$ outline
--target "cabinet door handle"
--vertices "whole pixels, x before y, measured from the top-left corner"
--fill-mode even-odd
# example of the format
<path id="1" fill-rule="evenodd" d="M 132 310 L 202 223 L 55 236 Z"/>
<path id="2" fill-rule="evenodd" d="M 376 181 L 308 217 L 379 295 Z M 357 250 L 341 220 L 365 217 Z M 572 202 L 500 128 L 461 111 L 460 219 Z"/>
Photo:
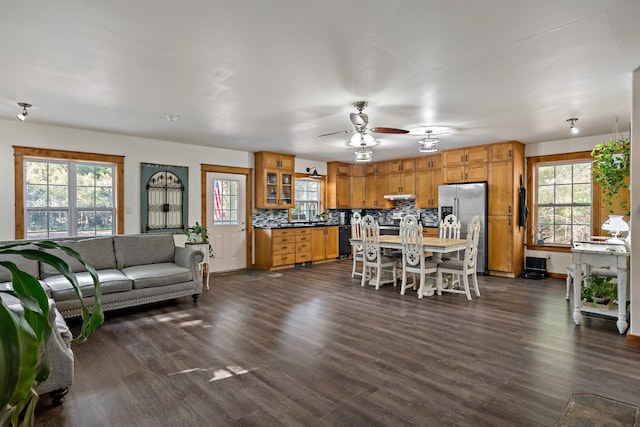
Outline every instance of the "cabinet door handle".
<path id="1" fill-rule="evenodd" d="M 512 212 L 512 208 L 510 204 L 508 207 L 508 213 L 511 213 Z"/>
<path id="2" fill-rule="evenodd" d="M 509 218 L 508 221 L 508 225 L 511 226 L 512 222 L 511 218 Z"/>
<path id="3" fill-rule="evenodd" d="M 465 162 L 469 161 L 468 160 L 468 155 L 465 155 Z"/>
<path id="4" fill-rule="evenodd" d="M 461 155 L 461 163 L 464 163 L 464 155 Z"/>
<path id="5" fill-rule="evenodd" d="M 509 158 L 512 158 L 512 151 L 511 148 L 508 152 Z"/>

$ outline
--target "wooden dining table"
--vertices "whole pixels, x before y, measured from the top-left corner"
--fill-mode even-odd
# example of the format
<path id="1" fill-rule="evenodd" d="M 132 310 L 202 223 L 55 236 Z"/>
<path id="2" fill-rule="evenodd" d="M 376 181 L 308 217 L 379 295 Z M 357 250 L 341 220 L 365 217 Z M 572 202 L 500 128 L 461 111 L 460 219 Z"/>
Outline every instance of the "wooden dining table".
<path id="1" fill-rule="evenodd" d="M 441 262 L 442 254 L 464 250 L 467 242 L 465 239 L 450 239 L 435 237 L 423 237 L 423 248 L 425 252 L 432 252 L 434 261 Z M 397 249 L 402 250 L 402 240 L 400 235 L 380 235 L 378 238 L 380 249 Z M 363 243 L 361 239 L 350 239 L 351 246 Z M 436 283 L 436 287 L 441 284 Z"/>

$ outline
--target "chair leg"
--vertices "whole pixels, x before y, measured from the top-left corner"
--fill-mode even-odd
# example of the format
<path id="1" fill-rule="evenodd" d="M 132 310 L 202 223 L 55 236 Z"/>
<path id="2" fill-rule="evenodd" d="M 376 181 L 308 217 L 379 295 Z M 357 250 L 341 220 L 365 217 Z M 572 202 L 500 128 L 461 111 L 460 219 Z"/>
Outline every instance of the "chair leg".
<path id="1" fill-rule="evenodd" d="M 353 278 L 355 277 L 356 267 L 357 262 L 356 261 L 356 257 L 354 253 L 353 258 L 352 274 L 351 277 Z"/>
<path id="2" fill-rule="evenodd" d="M 474 272 L 473 274 L 474 288 L 476 296 L 476 297 L 480 297 L 479 287 L 478 286 L 477 275 L 475 271 Z"/>
<path id="3" fill-rule="evenodd" d="M 570 291 L 572 283 L 572 278 L 570 274 L 567 274 L 566 281 L 566 297 L 565 295 L 566 300 L 569 300 L 570 298 Z"/>
<path id="4" fill-rule="evenodd" d="M 364 287 L 368 274 L 367 276 L 367 271 L 368 267 L 363 261 L 363 268 L 361 282 L 361 286 Z"/>
<path id="5" fill-rule="evenodd" d="M 469 280 L 469 275 L 464 275 L 463 278 L 464 287 L 466 296 L 468 300 L 472 300 L 471 293 L 470 295 Z"/>
<path id="6" fill-rule="evenodd" d="M 402 276 L 401 289 L 400 293 L 401 295 L 405 295 L 405 293 L 407 282 L 407 274 L 405 269 L 403 269 Z"/>

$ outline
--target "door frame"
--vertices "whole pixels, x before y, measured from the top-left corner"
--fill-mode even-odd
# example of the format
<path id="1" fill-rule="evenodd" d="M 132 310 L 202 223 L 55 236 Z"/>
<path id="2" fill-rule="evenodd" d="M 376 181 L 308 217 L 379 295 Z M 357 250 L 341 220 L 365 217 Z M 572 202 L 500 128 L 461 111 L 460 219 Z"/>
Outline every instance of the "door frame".
<path id="1" fill-rule="evenodd" d="M 245 226 L 247 257 L 247 269 L 253 269 L 253 260 L 252 256 L 253 250 L 253 237 L 252 214 L 253 209 L 252 205 L 253 187 L 253 170 L 249 168 L 227 166 L 207 164 L 201 164 L 201 216 L 203 227 L 207 227 L 206 219 L 207 217 L 206 190 L 207 186 L 206 177 L 207 173 L 223 173 L 241 175 L 245 175 L 246 180 L 245 203 Z"/>

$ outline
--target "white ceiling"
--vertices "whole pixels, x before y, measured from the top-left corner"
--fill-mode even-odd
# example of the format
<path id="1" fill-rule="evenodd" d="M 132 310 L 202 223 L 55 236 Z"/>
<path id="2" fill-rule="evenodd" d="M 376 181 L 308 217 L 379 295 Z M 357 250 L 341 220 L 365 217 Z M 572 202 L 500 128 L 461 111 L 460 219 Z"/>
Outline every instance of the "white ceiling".
<path id="1" fill-rule="evenodd" d="M 566 118 L 577 117 L 581 136 L 609 134 L 617 116 L 624 131 L 629 129 L 631 101 L 631 73 L 640 63 L 640 0 L 482 0 L 268 0 L 133 0 L 33 0 L 3 2 L 0 20 L 0 118 L 13 120 L 20 111 L 17 102 L 33 103 L 25 126 L 32 122 L 249 151 L 269 150 L 294 154 L 310 160 L 353 160 L 353 150 L 344 145 L 351 133 L 317 138 L 321 134 L 354 128 L 349 119 L 353 101 L 367 100 L 370 125 L 410 129 L 446 126 L 453 130 L 439 134 L 444 149 L 515 139 L 528 143 L 570 138 Z M 417 155 L 418 135 L 381 135 L 373 157 L 378 160 Z M 176 122 L 167 121 L 167 114 L 181 116 Z"/>

